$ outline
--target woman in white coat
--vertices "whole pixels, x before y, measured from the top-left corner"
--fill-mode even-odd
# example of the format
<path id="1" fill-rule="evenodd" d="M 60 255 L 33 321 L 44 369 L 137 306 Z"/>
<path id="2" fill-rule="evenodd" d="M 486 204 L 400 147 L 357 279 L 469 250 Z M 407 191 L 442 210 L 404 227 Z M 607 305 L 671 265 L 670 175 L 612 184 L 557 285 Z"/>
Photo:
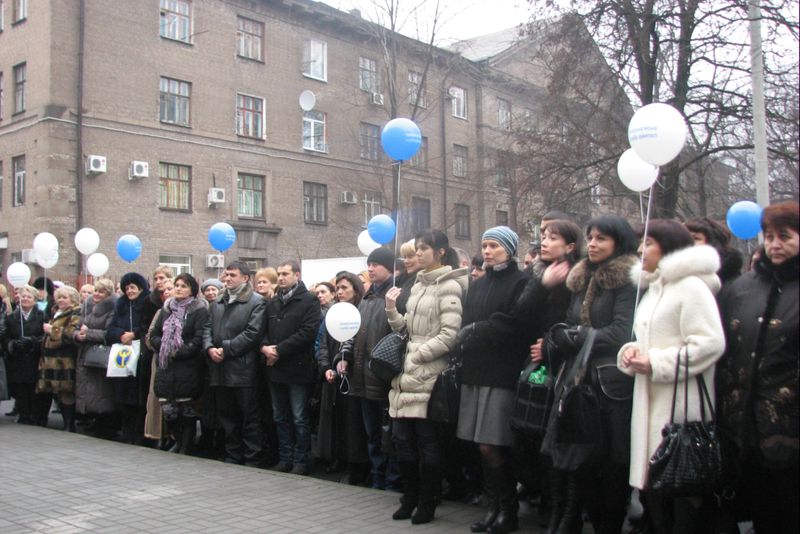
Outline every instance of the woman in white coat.
<path id="1" fill-rule="evenodd" d="M 702 375 L 713 403 L 714 368 L 725 347 L 722 325 L 714 296 L 721 286 L 716 274 L 720 263 L 718 254 L 712 247 L 705 245 L 694 247 L 691 235 L 682 224 L 672 220 L 656 220 L 651 222 L 648 234 L 639 249 L 644 261 L 632 269 L 633 282 L 639 282 L 644 292 L 633 323 L 637 341 L 623 345 L 618 354 L 618 368 L 624 372 L 635 376 L 631 430 L 630 485 L 644 491 L 646 507 L 653 532 L 691 533 L 697 526 L 697 519 L 702 496 L 671 499 L 647 490 L 649 460 L 662 440 L 661 430 L 670 420 L 677 357 L 681 359 L 680 376 L 676 398 L 675 420 L 683 423 L 684 399 L 683 377 L 688 351 L 688 421 L 699 420 L 701 403 L 695 377 Z"/>

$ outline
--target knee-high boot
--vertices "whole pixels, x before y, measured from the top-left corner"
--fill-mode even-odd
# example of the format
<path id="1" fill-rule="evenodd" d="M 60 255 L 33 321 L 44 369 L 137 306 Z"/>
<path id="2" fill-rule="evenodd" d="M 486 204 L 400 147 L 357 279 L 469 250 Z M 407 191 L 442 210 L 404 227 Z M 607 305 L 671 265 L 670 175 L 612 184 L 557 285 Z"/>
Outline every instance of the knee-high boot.
<path id="1" fill-rule="evenodd" d="M 181 425 L 179 447 L 179 454 L 187 455 L 192 446 L 196 432 L 196 419 L 191 417 L 181 417 L 180 421 Z"/>
<path id="2" fill-rule="evenodd" d="M 550 466 L 548 473 L 551 507 L 549 519 L 546 532 L 549 534 L 556 534 L 559 525 L 562 519 L 565 505 L 566 491 L 566 474 Z"/>
<path id="3" fill-rule="evenodd" d="M 434 518 L 435 510 L 439 493 L 439 488 L 441 481 L 441 467 L 437 464 L 421 464 L 419 499 L 417 509 L 411 519 L 412 524 L 423 524 L 431 522 Z"/>
<path id="4" fill-rule="evenodd" d="M 65 404 L 61 403 L 60 406 L 63 422 L 63 430 L 70 432 L 76 432 L 75 423 L 75 404 Z"/>
<path id="5" fill-rule="evenodd" d="M 470 526 L 471 532 L 486 532 L 494 522 L 499 512 L 499 496 L 498 479 L 496 475 L 497 468 L 491 468 L 486 460 L 482 458 L 482 467 L 484 482 L 484 489 L 488 503 L 488 508 L 484 517 Z"/>
<path id="6" fill-rule="evenodd" d="M 572 534 L 579 533 L 582 529 L 582 506 L 577 478 L 574 474 L 568 474 L 567 477 L 564 507 L 562 517 L 555 534 Z"/>
<path id="7" fill-rule="evenodd" d="M 403 494 L 400 499 L 401 505 L 392 515 L 393 520 L 402 520 L 411 518 L 414 510 L 418 506 L 420 487 L 420 478 L 419 465 L 417 462 L 401 461 L 398 464 L 401 476 L 403 480 Z"/>
<path id="8" fill-rule="evenodd" d="M 513 472 L 513 463 L 507 459 L 504 465 L 493 469 L 496 473 L 500 510 L 495 520 L 489 527 L 487 532 L 491 534 L 503 534 L 514 531 L 518 529 L 518 510 L 519 506 L 516 488 L 516 479 Z"/>

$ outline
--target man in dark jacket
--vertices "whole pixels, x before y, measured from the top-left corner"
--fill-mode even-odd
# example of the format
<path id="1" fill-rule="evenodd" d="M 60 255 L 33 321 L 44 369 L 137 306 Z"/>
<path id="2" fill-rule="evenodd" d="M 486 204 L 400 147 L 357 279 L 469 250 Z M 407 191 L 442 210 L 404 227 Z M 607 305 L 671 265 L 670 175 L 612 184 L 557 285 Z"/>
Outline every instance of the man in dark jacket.
<path id="1" fill-rule="evenodd" d="M 315 376 L 316 364 L 314 357 L 314 345 L 320 322 L 320 301 L 307 290 L 300 278 L 300 268 L 297 262 L 288 259 L 277 267 L 277 293 L 267 304 L 267 331 L 260 350 L 270 368 L 270 390 L 274 420 L 276 425 L 279 445 L 279 462 L 272 468 L 278 471 L 304 475 L 309 474 L 309 454 L 311 435 L 308 404 L 311 387 Z"/>
<path id="2" fill-rule="evenodd" d="M 219 423 L 225 434 L 226 462 L 253 465 L 258 465 L 261 461 L 263 442 L 257 398 L 257 383 L 259 356 L 258 348 L 263 335 L 266 303 L 262 297 L 254 292 L 249 283 L 250 270 L 246 263 L 235 261 L 225 269 L 225 290 L 209 308 L 209 318 L 203 332 L 203 348 L 208 357 L 210 386 L 216 388 L 216 399 Z"/>

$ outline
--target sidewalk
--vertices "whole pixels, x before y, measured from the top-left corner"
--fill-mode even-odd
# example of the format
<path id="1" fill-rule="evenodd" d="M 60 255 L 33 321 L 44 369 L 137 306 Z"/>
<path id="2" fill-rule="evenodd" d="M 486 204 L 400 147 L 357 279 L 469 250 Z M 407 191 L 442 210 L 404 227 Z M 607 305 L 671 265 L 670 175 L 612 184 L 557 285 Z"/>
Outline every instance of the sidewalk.
<path id="1" fill-rule="evenodd" d="M 446 502 L 437 508 L 435 522 L 413 527 L 409 521 L 392 521 L 391 515 L 398 505 L 399 494 L 228 464 L 200 458 L 182 456 L 61 431 L 16 424 L 9 417 L 0 416 L 0 533 L 46 532 L 50 533 L 99 532 L 106 534 L 129 532 L 170 533 L 304 532 L 309 533 L 469 532 L 469 524 L 482 516 L 483 510 L 466 504 Z M 520 532 L 541 532 L 530 519 L 523 519 Z"/>

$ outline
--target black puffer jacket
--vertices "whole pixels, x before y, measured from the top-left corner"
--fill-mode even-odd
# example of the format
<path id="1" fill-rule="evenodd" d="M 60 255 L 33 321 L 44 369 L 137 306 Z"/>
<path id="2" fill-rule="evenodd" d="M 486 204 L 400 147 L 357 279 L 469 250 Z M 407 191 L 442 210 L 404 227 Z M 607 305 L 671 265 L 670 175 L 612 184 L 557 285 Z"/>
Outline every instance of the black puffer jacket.
<path id="1" fill-rule="evenodd" d="M 257 385 L 258 365 L 261 360 L 259 349 L 264 332 L 266 317 L 266 301 L 259 295 L 254 292 L 251 286 L 247 285 L 233 301 L 229 301 L 227 289 L 209 308 L 209 318 L 203 330 L 203 352 L 206 357 L 209 368 L 210 386 L 253 387 Z M 224 358 L 221 363 L 213 362 L 207 355 L 208 348 L 223 348 Z"/>
<path id="2" fill-rule="evenodd" d="M 319 300 L 307 290 L 303 282 L 299 282 L 291 296 L 285 304 L 279 296 L 273 297 L 267 304 L 267 324 L 266 333 L 262 345 L 276 345 L 279 358 L 270 371 L 270 381 L 276 383 L 299 384 L 309 384 L 313 382 L 316 374 L 315 343 L 319 329 L 321 315 Z"/>
<path id="3" fill-rule="evenodd" d="M 154 383 L 154 392 L 158 397 L 170 400 L 182 398 L 198 398 L 203 391 L 206 370 L 205 357 L 202 349 L 203 339 L 203 330 L 208 320 L 209 315 L 206 302 L 202 299 L 195 299 L 187 308 L 183 323 L 182 335 L 183 345 L 168 360 L 164 369 L 157 365 Z M 162 338 L 164 323 L 171 314 L 170 303 L 174 299 L 170 298 L 164 304 L 151 333 L 150 340 L 154 352 L 153 357 L 158 361 Z"/>
<path id="4" fill-rule="evenodd" d="M 765 465 L 773 469 L 798 468 L 798 445 L 800 441 L 798 403 L 798 321 L 798 256 L 779 266 L 773 265 L 763 252 L 754 270 L 743 275 L 724 288 L 720 300 L 723 323 L 728 348 L 717 366 L 717 385 L 718 405 L 723 423 L 732 430 L 744 455 L 754 451 Z"/>
<path id="5" fill-rule="evenodd" d="M 21 322 L 21 310 L 19 306 L 10 316 L 6 317 L 7 381 L 11 384 L 34 384 L 38 378 L 38 365 L 41 353 L 43 335 L 43 326 L 46 321 L 44 313 L 34 305 L 29 316 Z"/>

